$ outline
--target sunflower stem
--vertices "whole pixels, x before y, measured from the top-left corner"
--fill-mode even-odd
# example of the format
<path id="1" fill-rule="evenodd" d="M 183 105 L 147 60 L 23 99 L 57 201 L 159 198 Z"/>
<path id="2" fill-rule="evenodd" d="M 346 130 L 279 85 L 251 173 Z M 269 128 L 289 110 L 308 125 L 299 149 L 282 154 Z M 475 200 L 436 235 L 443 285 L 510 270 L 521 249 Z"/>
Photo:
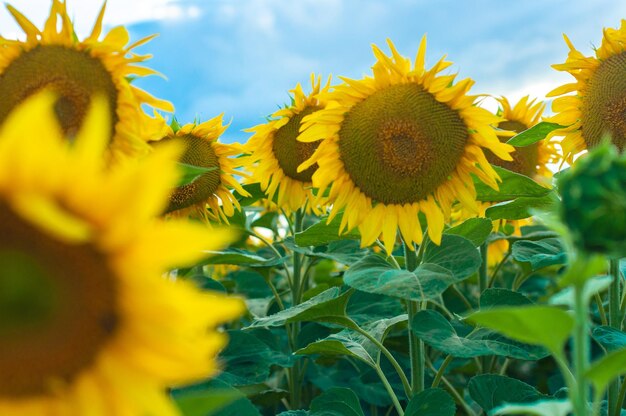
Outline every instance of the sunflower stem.
<path id="1" fill-rule="evenodd" d="M 584 291 L 584 284 L 576 284 L 574 287 L 574 301 L 575 323 L 573 341 L 573 354 L 576 385 L 574 395 L 574 416 L 587 416 L 588 412 L 588 402 L 590 390 L 590 386 L 588 381 L 584 375 L 589 366 L 590 360 L 590 345 L 588 333 L 588 305 L 585 300 Z"/>
<path id="2" fill-rule="evenodd" d="M 610 327 L 621 331 L 620 291 L 621 281 L 621 276 L 619 268 L 619 259 L 609 259 L 609 266 L 610 274 L 613 279 L 608 291 L 609 303 L 608 307 L 609 323 Z M 608 406 L 608 415 L 619 415 L 621 408 L 621 402 L 618 402 L 618 392 L 620 389 L 620 379 L 618 376 L 615 381 L 610 384 L 607 392 Z"/>
<path id="3" fill-rule="evenodd" d="M 290 375 L 289 379 L 290 383 L 291 400 L 290 402 L 292 410 L 301 408 L 302 386 L 301 382 L 303 375 L 300 361 L 296 361 L 289 371 Z M 292 254 L 293 258 L 292 281 L 292 307 L 301 303 L 302 293 L 301 295 L 302 277 L 302 255 L 294 251 Z M 302 230 L 304 213 L 302 209 L 298 209 L 295 213 L 295 217 L 291 231 L 293 236 Z M 300 323 L 293 323 L 288 329 L 294 350 L 297 346 L 297 341 L 300 329 Z"/>
<path id="4" fill-rule="evenodd" d="M 407 307 L 409 331 L 409 344 L 411 371 L 411 392 L 414 395 L 424 390 L 424 370 L 425 366 L 424 359 L 424 344 L 414 333 L 411 329 L 411 323 L 417 313 L 420 309 L 420 302 L 407 300 Z M 405 265 L 406 270 L 412 272 L 418 267 L 418 254 L 412 242 L 407 242 L 403 240 L 404 249 Z"/>
<path id="5" fill-rule="evenodd" d="M 489 284 L 488 267 L 488 243 L 484 242 L 480 247 L 481 263 L 479 270 L 479 281 L 478 279 L 479 287 L 479 299 L 478 303 L 480 306 L 480 298 L 485 290 L 487 289 Z M 483 356 L 479 358 L 479 359 L 482 374 L 488 372 L 490 356 Z"/>

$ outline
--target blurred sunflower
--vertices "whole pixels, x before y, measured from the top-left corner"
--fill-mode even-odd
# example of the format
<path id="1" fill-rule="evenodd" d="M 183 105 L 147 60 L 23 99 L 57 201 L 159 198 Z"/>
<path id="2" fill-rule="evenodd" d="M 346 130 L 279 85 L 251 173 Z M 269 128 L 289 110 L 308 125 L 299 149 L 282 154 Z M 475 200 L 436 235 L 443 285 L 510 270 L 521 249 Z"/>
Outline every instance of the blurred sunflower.
<path id="1" fill-rule="evenodd" d="M 576 91 L 576 95 L 567 95 L 554 99 L 552 109 L 556 114 L 546 120 L 566 126 L 553 132 L 552 136 L 564 136 L 561 145 L 566 161 L 571 163 L 575 155 L 584 150 L 592 148 L 600 144 L 605 135 L 609 136 L 612 142 L 621 150 L 626 149 L 626 122 L 624 116 L 626 110 L 626 20 L 622 20 L 620 29 L 605 28 L 601 46 L 595 50 L 595 57 L 587 57 L 575 48 L 567 36 L 563 36 L 570 49 L 566 63 L 553 65 L 556 70 L 569 72 L 577 81 L 563 85 L 550 92 L 547 97 L 555 97 Z"/>
<path id="2" fill-rule="evenodd" d="M 213 375 L 217 369 L 215 356 L 227 339 L 214 328 L 242 313 L 242 302 L 221 295 L 198 291 L 190 283 L 162 278 L 169 268 L 193 263 L 202 257 L 202 250 L 220 249 L 232 238 L 225 230 L 206 231 L 204 227 L 180 221 L 158 221 L 155 217 L 165 205 L 170 187 L 176 180 L 176 170 L 172 161 L 174 148 L 164 149 L 140 163 L 113 170 L 104 169 L 101 155 L 107 145 L 109 124 L 106 100 L 98 97 L 86 115 L 74 146 L 67 145 L 53 111 L 54 97 L 46 92 L 27 99 L 10 114 L 0 131 L 0 352 L 0 415 L 177 415 L 178 411 L 168 398 L 166 387 Z M 32 138 L 38 138 L 37 146 L 32 145 Z"/>
<path id="3" fill-rule="evenodd" d="M 128 31 L 122 26 L 112 29 L 101 41 L 102 22 L 105 9 L 103 5 L 90 35 L 82 41 L 78 40 L 64 2 L 60 0 L 52 0 L 51 10 L 43 29 L 39 29 L 10 4 L 6 6 L 26 35 L 26 41 L 11 40 L 0 37 L 0 97 L 0 124 L 15 107 L 31 95 L 44 88 L 53 89 L 58 97 L 54 109 L 65 136 L 72 139 L 83 124 L 91 98 L 96 94 L 105 96 L 109 105 L 110 135 L 110 154 L 115 157 L 140 154 L 150 149 L 145 142 L 153 132 L 154 119 L 146 115 L 140 107 L 143 103 L 165 111 L 174 111 L 170 103 L 153 97 L 130 83 L 129 78 L 157 73 L 151 69 L 135 65 L 148 59 L 149 55 L 137 55 L 130 51 L 148 41 L 154 36 L 147 37 L 127 46 L 129 39 Z"/>
<path id="4" fill-rule="evenodd" d="M 303 171 L 298 171 L 298 167 L 301 163 L 310 158 L 319 145 L 320 141 L 308 142 L 302 142 L 295 140 L 299 134 L 302 118 L 325 107 L 325 101 L 319 97 L 327 93 L 330 87 L 330 77 L 325 87 L 321 88 L 321 77 L 316 78 L 311 74 L 312 91 L 309 95 L 305 95 L 299 83 L 292 91 L 292 104 L 272 114 L 270 122 L 245 130 L 254 133 L 244 147 L 249 154 L 247 169 L 252 172 L 250 182 L 259 182 L 269 201 L 274 201 L 278 207 L 283 207 L 288 211 L 295 211 L 302 208 L 317 211 L 318 206 L 314 202 L 311 179 L 317 168 L 316 163 Z"/>
<path id="5" fill-rule="evenodd" d="M 547 165 L 557 163 L 560 158 L 554 143 L 547 138 L 528 146 L 519 147 L 511 154 L 513 161 L 505 161 L 498 158 L 487 150 L 485 154 L 490 163 L 532 178 L 544 186 L 548 186 L 553 174 Z M 496 114 L 503 119 L 496 125 L 500 131 L 498 137 L 502 142 L 506 142 L 514 135 L 522 132 L 536 125 L 541 119 L 542 114 L 545 108 L 545 104 L 524 96 L 513 107 L 505 96 L 497 99 L 500 106 Z M 510 246 L 506 239 L 496 240 L 489 244 L 488 253 L 488 263 L 490 267 L 495 266 L 503 259 Z M 517 220 L 498 220 L 493 222 L 494 231 L 502 230 L 506 227 L 512 235 L 521 235 L 521 227 L 531 224 L 532 220 L 528 218 Z M 476 215 L 475 214 L 461 211 L 454 216 L 458 222 Z M 484 216 L 486 209 L 494 204 L 480 201 L 479 216 Z"/>
<path id="6" fill-rule="evenodd" d="M 421 211 L 425 215 L 431 240 L 439 245 L 445 221 L 449 216 L 452 204 L 457 200 L 473 211 L 478 211 L 471 173 L 496 190 L 498 177 L 484 155 L 483 148 L 487 148 L 502 159 L 511 160 L 512 146 L 499 142 L 492 125 L 499 122 L 500 118 L 474 105 L 475 97 L 466 95 L 473 82 L 469 78 L 452 85 L 456 75 L 436 75 L 452 64 L 442 59 L 429 70 L 424 69 L 426 42 L 425 36 L 421 42 L 413 68 L 410 60 L 400 55 L 389 40 L 392 56 L 387 56 L 377 46 L 372 47 L 377 60 L 373 68 L 373 76 L 360 80 L 341 78 L 345 82 L 319 97 L 329 103 L 326 108 L 305 117 L 298 140 L 309 143 L 324 139 L 310 159 L 299 166 L 298 170 L 303 171 L 318 163 L 319 168 L 311 177 L 320 197 L 329 189 L 329 202 L 333 204 L 329 220 L 344 210 L 340 232 L 359 227 L 362 246 L 371 245 L 381 234 L 387 253 L 393 250 L 399 228 L 403 238 L 411 247 L 423 239 L 418 216 Z"/>
<path id="7" fill-rule="evenodd" d="M 200 124 L 190 123 L 179 128 L 175 131 L 170 127 L 165 125 L 164 137 L 158 141 L 152 142 L 153 146 L 174 142 L 178 143 L 185 149 L 178 161 L 182 163 L 204 168 L 213 168 L 191 183 L 178 187 L 172 192 L 169 204 L 165 211 L 168 214 L 197 217 L 218 222 L 223 221 L 228 223 L 228 217 L 234 215 L 235 209 L 241 209 L 238 201 L 227 187 L 231 187 L 243 196 L 251 196 L 236 179 L 234 175 L 243 175 L 235 169 L 241 165 L 241 161 L 230 156 L 240 155 L 242 151 L 241 146 L 234 144 L 224 144 L 217 141 L 227 128 L 223 123 L 222 114 Z"/>

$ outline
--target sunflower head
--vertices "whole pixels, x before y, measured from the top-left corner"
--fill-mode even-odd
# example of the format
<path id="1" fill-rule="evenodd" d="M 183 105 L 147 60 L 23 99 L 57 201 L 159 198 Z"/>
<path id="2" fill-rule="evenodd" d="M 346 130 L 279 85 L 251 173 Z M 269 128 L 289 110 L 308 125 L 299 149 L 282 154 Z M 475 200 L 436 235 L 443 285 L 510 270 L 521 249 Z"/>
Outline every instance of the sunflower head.
<path id="1" fill-rule="evenodd" d="M 504 161 L 496 157 L 489 151 L 485 152 L 490 163 L 543 182 L 552 177 L 552 171 L 548 168 L 549 164 L 557 163 L 559 156 L 553 141 L 545 139 L 530 145 L 516 148 L 512 155 L 513 161 Z M 526 95 L 512 107 L 506 97 L 499 97 L 500 108 L 496 114 L 503 119 L 497 124 L 497 128 L 510 134 L 499 134 L 498 138 L 503 142 L 507 142 L 512 135 L 520 133 L 536 125 L 541 119 L 545 104 L 531 100 Z"/>
<path id="2" fill-rule="evenodd" d="M 315 77 L 312 73 L 311 78 L 311 93 L 307 96 L 299 83 L 292 91 L 292 103 L 273 114 L 267 123 L 256 126 L 246 131 L 254 133 L 245 146 L 246 150 L 250 155 L 247 159 L 247 169 L 252 172 L 250 182 L 259 182 L 270 200 L 275 200 L 277 206 L 292 211 L 306 207 L 307 210 L 318 210 L 320 202 L 316 200 L 312 191 L 312 177 L 318 166 L 314 164 L 303 170 L 298 170 L 299 165 L 310 158 L 321 141 L 303 142 L 296 140 L 299 135 L 302 119 L 308 115 L 325 107 L 326 103 L 323 97 L 330 89 L 330 77 L 324 87 L 321 86 L 321 77 Z"/>
<path id="3" fill-rule="evenodd" d="M 482 149 L 488 148 L 498 157 L 509 160 L 512 147 L 499 141 L 493 128 L 502 119 L 474 105 L 475 97 L 466 95 L 474 81 L 466 79 L 454 84 L 455 75 L 438 75 L 452 64 L 442 59 L 429 69 L 425 68 L 425 37 L 421 43 L 414 63 L 399 54 L 389 40 L 391 56 L 386 55 L 377 46 L 372 47 L 377 60 L 373 68 L 373 76 L 358 80 L 343 78 L 344 83 L 319 96 L 329 102 L 326 108 L 304 117 L 299 141 L 313 142 L 323 139 L 313 156 L 298 167 L 301 172 L 318 163 L 318 169 L 311 177 L 321 196 L 327 191 L 332 205 L 330 220 L 339 212 L 344 211 L 340 230 L 359 228 L 363 245 L 371 245 L 381 234 L 388 253 L 393 249 L 398 228 L 409 246 L 422 241 L 422 232 L 418 219 L 420 211 L 426 216 L 429 236 L 434 242 L 439 243 L 446 218 L 453 203 L 457 200 L 476 211 L 475 191 L 471 177 L 473 173 L 490 186 L 497 188 L 497 175 L 485 157 Z"/>
<path id="4" fill-rule="evenodd" d="M 192 123 L 179 127 L 175 132 L 172 127 L 168 127 L 162 118 L 165 135 L 159 140 L 152 143 L 156 147 L 170 143 L 176 143 L 184 149 L 183 153 L 178 160 L 182 163 L 198 167 L 210 169 L 191 183 L 175 188 L 170 197 L 170 201 L 165 211 L 166 214 L 174 214 L 180 216 L 191 216 L 219 222 L 223 221 L 228 223 L 228 218 L 234 214 L 235 209 L 241 209 L 239 203 L 227 187 L 231 187 L 244 196 L 250 196 L 236 179 L 234 175 L 242 175 L 236 169 L 241 163 L 230 157 L 241 153 L 241 147 L 235 144 L 224 144 L 217 141 L 227 128 L 223 123 L 222 114 L 205 122 L 198 124 Z"/>
<path id="5" fill-rule="evenodd" d="M 179 412 L 167 397 L 167 387 L 212 375 L 217 369 L 215 356 L 225 343 L 224 335 L 216 331 L 216 326 L 237 316 L 243 308 L 240 301 L 207 292 L 202 293 L 186 282 L 162 278 L 169 268 L 193 264 L 202 257 L 202 250 L 220 249 L 231 239 L 230 232 L 219 230 L 208 231 L 200 225 L 174 220 L 165 222 L 157 219 L 177 178 L 175 166 L 171 161 L 180 151 L 174 146 L 168 146 L 138 162 L 111 169 L 104 166 L 102 154 L 109 142 L 107 98 L 95 98 L 72 147 L 63 139 L 64 133 L 54 110 L 58 97 L 45 93 L 27 99 L 11 112 L 0 129 L 0 352 L 0 415 L 83 414 L 134 415 L 155 414 L 175 415 Z M 34 147 L 30 139 L 39 140 Z"/>
<path id="6" fill-rule="evenodd" d="M 562 96 L 553 100 L 552 109 L 557 114 L 547 120 L 565 126 L 564 128 L 554 131 L 553 135 L 564 136 L 561 144 L 566 159 L 571 163 L 575 154 L 599 145 L 605 137 L 610 137 L 612 143 L 622 152 L 626 146 L 626 20 L 622 20 L 621 27 L 617 29 L 605 28 L 600 48 L 595 49 L 595 56 L 587 57 L 577 50 L 565 35 L 565 40 L 570 49 L 566 62 L 552 66 L 557 70 L 569 72 L 577 81 L 563 85 L 550 92 L 548 96 Z M 563 95 L 574 91 L 576 95 Z"/>
<path id="7" fill-rule="evenodd" d="M 163 110 L 173 111 L 171 104 L 153 97 L 131 84 L 129 78 L 157 73 L 150 69 L 135 64 L 145 61 L 150 56 L 132 53 L 134 48 L 147 42 L 152 36 L 129 45 L 129 36 L 127 30 L 121 26 L 113 29 L 100 40 L 104 10 L 103 6 L 90 35 L 82 41 L 77 38 L 64 1 L 53 0 L 50 14 L 42 29 L 38 28 L 17 10 L 8 4 L 7 8 L 26 34 L 26 40 L 22 41 L 0 38 L 0 94 L 3 98 L 0 102 L 0 123 L 4 122 L 12 110 L 31 95 L 45 88 L 53 90 L 57 98 L 54 107 L 54 112 L 66 138 L 72 140 L 83 125 L 91 99 L 96 95 L 104 96 L 108 105 L 110 131 L 108 148 L 112 157 L 145 153 L 149 148 L 145 142 L 154 135 L 155 120 L 147 116 L 140 107 L 144 103 Z"/>

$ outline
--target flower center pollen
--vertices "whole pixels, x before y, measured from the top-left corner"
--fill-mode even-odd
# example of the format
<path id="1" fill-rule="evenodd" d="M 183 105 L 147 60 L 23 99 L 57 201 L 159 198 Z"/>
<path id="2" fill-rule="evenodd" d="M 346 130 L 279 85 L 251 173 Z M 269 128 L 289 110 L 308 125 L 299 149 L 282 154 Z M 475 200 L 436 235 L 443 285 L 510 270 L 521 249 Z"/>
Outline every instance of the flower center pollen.
<path id="1" fill-rule="evenodd" d="M 316 111 L 321 109 L 321 107 L 315 106 L 309 106 L 299 113 L 292 116 L 287 124 L 278 129 L 274 134 L 273 143 L 273 153 L 285 175 L 300 182 L 311 182 L 313 174 L 317 169 L 319 165 L 315 164 L 302 172 L 297 172 L 297 168 L 301 163 L 310 158 L 319 145 L 320 141 L 306 143 L 295 140 L 299 134 L 300 125 L 303 118 L 308 115 Z"/>
<path id="2" fill-rule="evenodd" d="M 378 91 L 357 104 L 346 114 L 339 132 L 339 143 L 340 155 L 347 173 L 364 194 L 376 201 L 388 204 L 402 204 L 416 202 L 424 199 L 438 188 L 454 171 L 464 151 L 468 138 L 468 130 L 459 113 L 438 100 L 418 84 L 397 84 Z"/>
<path id="3" fill-rule="evenodd" d="M 113 132 L 118 119 L 116 112 L 117 104 L 117 89 L 110 73 L 98 59 L 91 57 L 88 53 L 58 45 L 41 45 L 24 52 L 12 61 L 0 76 L 0 123 L 4 121 L 10 112 L 19 104 L 30 96 L 45 88 L 49 88 L 59 96 L 55 105 L 55 113 L 65 134 L 71 139 L 78 132 L 86 115 L 90 101 L 94 94 L 101 94 L 108 98 L 111 110 L 111 131 Z"/>
<path id="4" fill-rule="evenodd" d="M 115 277 L 106 260 L 92 245 L 70 245 L 56 240 L 23 220 L 5 205 L 0 204 L 0 374 L 0 401 L 5 397 L 11 398 L 41 395 L 49 392 L 51 384 L 61 382 L 70 382 L 84 369 L 91 365 L 106 342 L 111 339 L 119 325 Z"/>

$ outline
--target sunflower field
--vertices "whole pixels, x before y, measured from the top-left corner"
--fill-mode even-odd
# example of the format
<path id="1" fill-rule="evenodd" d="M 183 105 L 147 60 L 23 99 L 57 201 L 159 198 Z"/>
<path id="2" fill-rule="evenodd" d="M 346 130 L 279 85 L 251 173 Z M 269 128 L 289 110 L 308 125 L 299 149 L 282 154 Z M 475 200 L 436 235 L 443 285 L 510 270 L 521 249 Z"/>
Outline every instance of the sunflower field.
<path id="1" fill-rule="evenodd" d="M 544 116 L 547 104 L 527 96 L 516 102 L 496 96 L 499 108 L 495 113 L 483 107 L 483 95 L 469 93 L 475 81 L 451 73 L 445 56 L 428 68 L 425 35 L 408 58 L 389 40 L 387 46 L 373 46 L 372 73 L 360 79 L 314 75 L 290 91 L 291 101 L 248 130 L 245 144 L 221 142 L 228 125 L 221 116 L 181 124 L 172 105 L 133 85 L 135 79 L 156 74 L 135 51 L 153 37 L 132 41 L 123 25 L 103 32 L 104 5 L 88 37 L 78 38 L 64 0 L 53 0 L 47 22 L 40 28 L 10 4 L 6 6 L 23 31 L 23 40 L 0 37 L 0 416 L 211 416 L 447 416 L 464 415 L 619 416 L 626 413 L 625 263 L 626 251 L 626 90 L 626 19 L 619 29 L 605 28 L 601 45 L 590 55 L 578 50 L 566 36 L 568 58 L 553 68 L 570 74 L 574 80 L 550 92 L 552 115 Z"/>

